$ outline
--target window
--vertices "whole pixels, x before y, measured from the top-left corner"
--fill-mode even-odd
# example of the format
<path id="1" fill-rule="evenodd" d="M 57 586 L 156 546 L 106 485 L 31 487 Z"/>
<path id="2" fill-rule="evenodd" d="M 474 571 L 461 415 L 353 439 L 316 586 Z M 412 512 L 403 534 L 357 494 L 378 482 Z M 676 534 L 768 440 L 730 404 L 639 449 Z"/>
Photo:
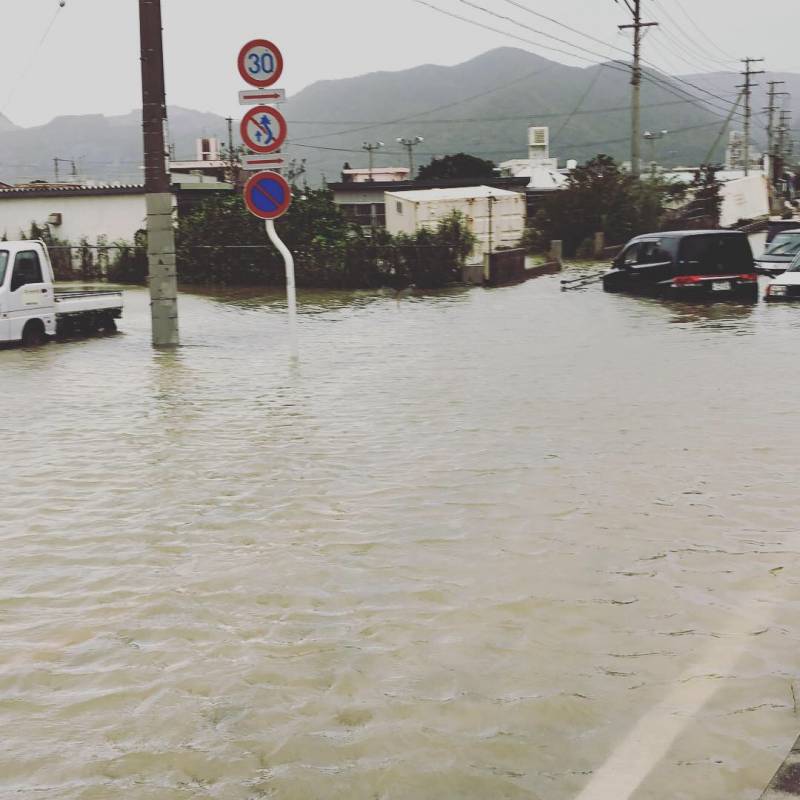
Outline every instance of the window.
<path id="1" fill-rule="evenodd" d="M 777 235 L 770 245 L 764 252 L 765 255 L 772 255 L 793 256 L 800 252 L 800 234 L 796 233 L 783 233 Z"/>
<path id="2" fill-rule="evenodd" d="M 397 213 L 402 215 L 403 213 L 403 205 L 401 201 L 397 201 L 396 204 L 396 209 Z"/>
<path id="3" fill-rule="evenodd" d="M 695 236 L 684 239 L 681 245 L 681 271 L 685 274 L 716 274 L 752 272 L 753 266 L 752 254 L 747 237 L 743 235 L 707 235 L 703 236 Z"/>
<path id="4" fill-rule="evenodd" d="M 650 241 L 642 242 L 639 253 L 639 264 L 655 264 L 669 262 L 671 261 L 671 256 L 662 246 L 661 240 Z"/>
<path id="5" fill-rule="evenodd" d="M 7 268 L 9 254 L 8 251 L 0 251 L 0 285 L 1 287 L 4 283 Z"/>
<path id="6" fill-rule="evenodd" d="M 17 254 L 15 259 L 13 276 L 10 289 L 12 292 L 28 284 L 43 283 L 42 271 L 38 255 L 35 251 L 22 251 Z"/>

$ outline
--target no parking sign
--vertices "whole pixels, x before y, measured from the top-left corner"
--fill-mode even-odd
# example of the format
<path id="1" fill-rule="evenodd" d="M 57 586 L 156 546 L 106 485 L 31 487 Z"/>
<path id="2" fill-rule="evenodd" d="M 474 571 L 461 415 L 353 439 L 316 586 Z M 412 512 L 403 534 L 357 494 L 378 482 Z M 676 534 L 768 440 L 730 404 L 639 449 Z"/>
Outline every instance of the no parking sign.
<path id="1" fill-rule="evenodd" d="M 273 220 L 278 218 L 286 212 L 291 202 L 291 189 L 286 180 L 280 174 L 270 171 L 263 171 L 253 175 L 248 181 L 244 190 L 244 197 L 247 208 L 255 216 L 264 220 Z"/>

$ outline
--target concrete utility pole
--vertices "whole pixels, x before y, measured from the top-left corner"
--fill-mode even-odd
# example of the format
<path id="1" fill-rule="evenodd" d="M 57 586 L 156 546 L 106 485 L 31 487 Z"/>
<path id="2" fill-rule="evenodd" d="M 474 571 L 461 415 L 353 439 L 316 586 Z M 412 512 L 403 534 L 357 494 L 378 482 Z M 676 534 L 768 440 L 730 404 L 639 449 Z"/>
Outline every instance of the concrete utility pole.
<path id="1" fill-rule="evenodd" d="M 424 137 L 417 136 L 412 139 L 406 138 L 397 138 L 396 141 L 407 149 L 409 161 L 409 179 L 414 181 L 414 161 L 413 148 L 423 142 L 424 142 Z"/>
<path id="2" fill-rule="evenodd" d="M 233 138 L 233 126 L 234 120 L 230 117 L 226 119 L 228 130 L 228 150 L 229 162 L 230 182 L 235 185 L 237 183 L 235 171 L 235 154 Z"/>
<path id="3" fill-rule="evenodd" d="M 374 143 L 369 143 L 365 142 L 361 148 L 368 152 L 369 156 L 369 181 L 373 181 L 373 173 L 374 151 L 379 149 L 385 146 L 383 142 L 379 141 Z"/>
<path id="4" fill-rule="evenodd" d="M 167 117 L 163 59 L 161 0 L 139 0 L 143 105 L 143 127 L 148 246 L 149 284 L 151 301 L 152 341 L 155 346 L 177 346 L 179 342 L 175 240 L 173 222 L 173 198 L 167 166 L 165 131 Z"/>
<path id="5" fill-rule="evenodd" d="M 743 146 L 744 172 L 745 176 L 749 176 L 750 158 L 750 135 L 752 112 L 751 103 L 752 89 L 759 84 L 753 84 L 751 80 L 752 76 L 765 73 L 763 70 L 757 71 L 753 71 L 750 67 L 751 63 L 764 62 L 763 58 L 756 59 L 750 58 L 741 59 L 745 66 L 745 70 L 741 73 L 745 78 L 745 83 L 736 88 L 742 88 L 745 105 L 744 138 Z"/>
<path id="6" fill-rule="evenodd" d="M 642 75 L 641 64 L 641 53 L 642 29 L 657 26 L 657 22 L 642 23 L 641 18 L 641 0 L 622 0 L 633 16 L 633 23 L 619 26 L 620 30 L 633 29 L 634 35 L 634 42 L 632 76 L 631 82 L 632 88 L 631 151 L 631 172 L 634 177 L 640 177 L 641 165 L 641 80 Z"/>
<path id="7" fill-rule="evenodd" d="M 768 141 L 768 157 L 769 171 L 768 175 L 770 194 L 772 197 L 774 185 L 777 178 L 775 167 L 776 153 L 776 127 L 775 112 L 779 110 L 776 104 L 776 98 L 783 96 L 787 96 L 788 92 L 778 92 L 775 87 L 779 85 L 783 85 L 785 81 L 769 81 L 769 104 L 766 110 L 768 114 L 767 139 Z"/>

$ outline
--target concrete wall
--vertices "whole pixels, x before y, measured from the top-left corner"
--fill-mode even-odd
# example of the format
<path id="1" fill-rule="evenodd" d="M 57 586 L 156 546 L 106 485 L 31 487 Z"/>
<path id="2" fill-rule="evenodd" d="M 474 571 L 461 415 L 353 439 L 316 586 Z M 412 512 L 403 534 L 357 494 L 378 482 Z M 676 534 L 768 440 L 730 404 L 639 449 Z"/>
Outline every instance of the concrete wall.
<path id="1" fill-rule="evenodd" d="M 108 244 L 121 239 L 132 243 L 136 231 L 145 227 L 146 215 L 145 194 L 128 194 L 120 195 L 107 194 L 103 195 L 74 197 L 54 195 L 47 197 L 0 197 L 0 236 L 6 234 L 9 239 L 16 239 L 22 231 L 29 231 L 32 222 L 42 225 L 52 213 L 62 214 L 62 224 L 49 229 L 57 238 L 77 244 L 84 236 L 92 245 L 96 243 L 98 236 L 105 236 Z"/>
<path id="2" fill-rule="evenodd" d="M 458 210 L 465 218 L 469 228 L 479 241 L 468 260 L 468 264 L 482 264 L 484 255 L 489 250 L 489 200 L 484 197 L 473 198 L 441 199 L 419 202 L 399 198 L 387 193 L 386 198 L 386 226 L 389 232 L 412 234 L 422 226 L 433 230 L 440 220 Z M 517 247 L 523 234 L 526 218 L 526 195 L 514 193 L 497 197 L 492 206 L 491 237 L 493 250 L 499 247 Z"/>

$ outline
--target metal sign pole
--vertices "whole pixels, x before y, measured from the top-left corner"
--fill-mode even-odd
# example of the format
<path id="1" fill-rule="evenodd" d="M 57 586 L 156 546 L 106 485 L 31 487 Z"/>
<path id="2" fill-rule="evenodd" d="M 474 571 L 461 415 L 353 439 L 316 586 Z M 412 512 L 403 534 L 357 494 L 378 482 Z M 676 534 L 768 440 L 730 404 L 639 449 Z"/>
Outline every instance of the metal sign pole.
<path id="1" fill-rule="evenodd" d="M 299 358 L 296 320 L 297 316 L 296 290 L 295 281 L 294 261 L 292 253 L 280 238 L 275 228 L 274 220 L 267 220 L 265 224 L 267 233 L 271 241 L 283 256 L 285 264 L 287 289 L 287 300 L 289 320 L 290 350 L 291 359 L 295 360 Z"/>

